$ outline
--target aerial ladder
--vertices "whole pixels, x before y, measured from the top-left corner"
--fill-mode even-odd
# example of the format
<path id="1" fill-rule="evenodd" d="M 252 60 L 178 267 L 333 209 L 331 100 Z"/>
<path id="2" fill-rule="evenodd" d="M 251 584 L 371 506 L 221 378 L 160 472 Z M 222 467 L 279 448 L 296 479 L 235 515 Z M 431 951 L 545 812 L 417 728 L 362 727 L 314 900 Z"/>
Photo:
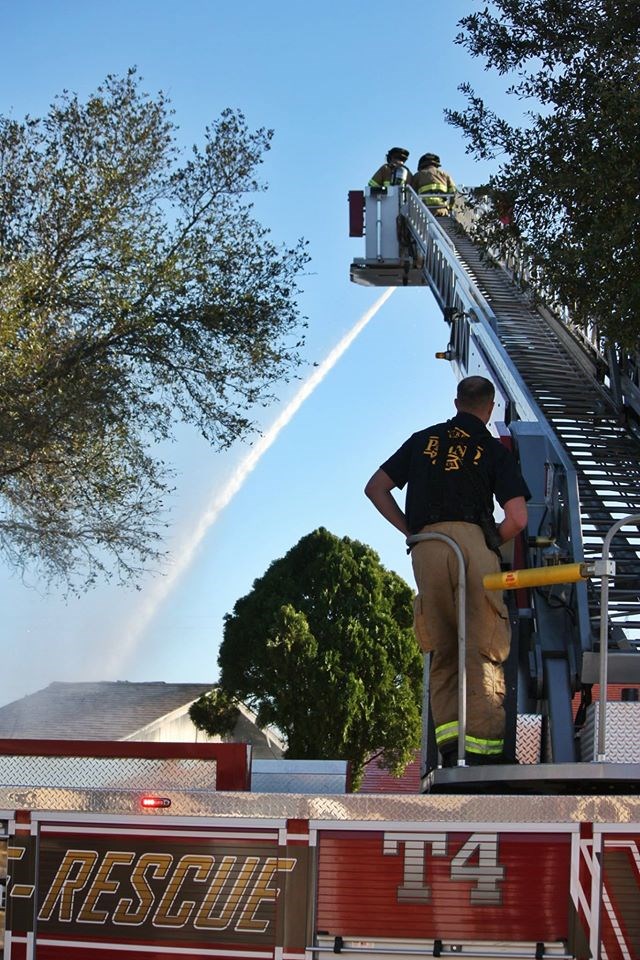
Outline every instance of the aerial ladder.
<path id="1" fill-rule="evenodd" d="M 527 276 L 525 263 L 499 261 L 471 239 L 472 217 L 469 205 L 457 198 L 451 216 L 435 217 L 409 185 L 350 192 L 350 236 L 365 236 L 365 257 L 352 260 L 351 281 L 368 286 L 428 286 L 449 328 L 448 344 L 439 356 L 451 362 L 457 377 L 486 375 L 496 386 L 496 431 L 516 451 L 530 492 L 528 536 L 516 541 L 512 565 L 518 569 L 601 560 L 598 570 L 616 571 L 607 581 L 607 610 L 600 610 L 601 587 L 594 578 L 517 590 L 511 598 L 512 652 L 507 668 L 507 748 L 515 755 L 518 743 L 534 736 L 533 763 L 554 765 L 536 769 L 536 783 L 545 782 L 539 771 L 546 768 L 551 792 L 577 782 L 575 789 L 589 793 L 589 783 L 626 789 L 631 780 L 639 787 L 640 703 L 636 702 L 640 680 L 640 530 L 640 396 L 636 358 L 619 355 L 589 339 L 552 305 L 552 296 Z M 601 682 L 600 636 L 605 636 L 606 683 L 624 685 L 625 702 L 608 703 L 601 713 L 590 701 L 591 687 Z M 432 790 L 441 780 L 449 790 L 460 771 L 437 770 L 430 774 Z M 424 777 L 437 765 L 434 742 L 426 750 Z M 597 753 L 607 724 L 608 755 Z M 578 695 L 582 700 L 577 727 L 573 718 Z M 518 786 L 521 790 L 526 773 L 519 769 Z"/>

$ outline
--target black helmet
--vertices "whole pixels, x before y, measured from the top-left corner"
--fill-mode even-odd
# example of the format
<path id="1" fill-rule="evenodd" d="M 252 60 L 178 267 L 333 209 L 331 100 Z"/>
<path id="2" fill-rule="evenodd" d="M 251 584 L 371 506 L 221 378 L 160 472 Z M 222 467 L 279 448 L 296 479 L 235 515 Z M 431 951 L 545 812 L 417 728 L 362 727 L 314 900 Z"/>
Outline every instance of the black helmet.
<path id="1" fill-rule="evenodd" d="M 441 162 L 439 156 L 432 153 L 426 153 L 420 157 L 418 164 L 418 169 L 429 166 L 440 166 Z"/>
<path id="2" fill-rule="evenodd" d="M 398 160 L 402 163 L 405 163 L 409 156 L 409 151 L 404 148 L 396 147 L 392 147 L 388 152 L 386 158 L 389 163 L 393 160 Z"/>

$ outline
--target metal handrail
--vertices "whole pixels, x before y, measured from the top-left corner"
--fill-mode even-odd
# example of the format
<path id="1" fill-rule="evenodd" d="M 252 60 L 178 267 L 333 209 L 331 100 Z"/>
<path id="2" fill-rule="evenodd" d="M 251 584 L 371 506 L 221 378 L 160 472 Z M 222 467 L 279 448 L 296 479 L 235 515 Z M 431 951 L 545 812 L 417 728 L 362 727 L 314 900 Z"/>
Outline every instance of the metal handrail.
<path id="1" fill-rule="evenodd" d="M 465 754 L 466 730 L 466 578 L 464 558 L 461 550 L 457 543 L 449 536 L 438 533 L 420 533 L 408 537 L 406 542 L 409 547 L 421 541 L 436 540 L 446 543 L 455 553 L 458 566 L 458 750 L 457 767 L 466 767 Z"/>
<path id="2" fill-rule="evenodd" d="M 598 751 L 597 760 L 602 762 L 606 761 L 606 714 L 607 696 L 608 652 L 608 614 L 609 580 L 615 571 L 615 567 L 611 570 L 607 569 L 611 542 L 620 529 L 627 524 L 640 523 L 640 514 L 633 514 L 625 517 L 615 523 L 609 530 L 604 540 L 602 552 L 602 565 L 603 569 L 601 583 L 600 606 L 600 687 L 599 708 Z"/>
<path id="3" fill-rule="evenodd" d="M 339 954 L 383 955 L 420 957 L 424 959 L 439 955 L 435 951 L 435 940 L 433 948 L 428 941 L 423 947 L 391 947 L 386 944 L 380 947 L 364 946 L 341 946 L 337 951 L 334 945 L 329 943 L 318 946 L 306 946 L 306 950 L 316 954 L 328 953 Z M 574 960 L 575 954 L 547 952 L 543 954 L 534 953 L 536 944 L 532 944 L 530 949 L 511 949 L 507 951 L 493 952 L 489 949 L 477 949 L 472 942 L 464 945 L 465 949 L 469 949 L 472 956 L 484 960 L 530 960 L 534 956 L 543 956 L 552 960 Z M 461 950 L 458 939 L 454 948 L 445 947 L 442 956 L 448 956 Z"/>
<path id="4" fill-rule="evenodd" d="M 609 341 L 600 329 L 598 320 L 594 318 L 576 322 L 573 318 L 575 307 L 560 301 L 557 290 L 546 281 L 542 270 L 533 266 L 528 254 L 515 239 L 509 237 L 509 244 L 499 249 L 495 247 L 488 249 L 489 255 L 505 267 L 522 287 L 531 290 L 546 309 L 550 311 L 578 342 L 587 355 L 595 357 L 608 368 L 611 377 L 616 376 L 612 368 L 618 364 L 620 376 L 624 379 L 625 404 L 640 412 L 640 399 L 637 395 L 640 385 L 640 350 L 631 351 Z M 482 233 L 478 228 L 478 213 L 487 212 L 487 204 L 470 205 L 467 189 L 461 186 L 455 211 L 456 218 L 468 233 L 475 231 L 482 239 Z"/>

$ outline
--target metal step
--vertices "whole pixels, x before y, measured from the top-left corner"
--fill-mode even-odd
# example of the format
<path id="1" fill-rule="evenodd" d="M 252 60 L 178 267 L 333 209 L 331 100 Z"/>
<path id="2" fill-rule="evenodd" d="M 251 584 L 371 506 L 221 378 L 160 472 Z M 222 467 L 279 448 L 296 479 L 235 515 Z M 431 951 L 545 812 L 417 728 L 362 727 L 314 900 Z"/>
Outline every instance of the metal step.
<path id="1" fill-rule="evenodd" d="M 611 795 L 634 796 L 640 794 L 640 763 L 612 763 L 592 762 L 579 763 L 524 765 L 503 765 L 440 769 L 434 770 L 422 780 L 422 793 L 428 793 L 501 795 L 506 794 L 529 795 Z"/>

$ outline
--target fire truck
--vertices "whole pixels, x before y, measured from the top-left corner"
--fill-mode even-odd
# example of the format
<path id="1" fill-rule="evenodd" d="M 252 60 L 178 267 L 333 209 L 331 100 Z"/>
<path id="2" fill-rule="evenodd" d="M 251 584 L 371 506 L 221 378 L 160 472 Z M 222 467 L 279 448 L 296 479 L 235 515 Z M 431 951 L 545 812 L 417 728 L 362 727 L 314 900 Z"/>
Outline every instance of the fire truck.
<path id="1" fill-rule="evenodd" d="M 0 740 L 0 867 L 6 862 L 4 960 L 94 960 L 177 957 L 264 960 L 324 960 L 342 953 L 367 960 L 428 957 L 640 960 L 640 563 L 637 526 L 640 512 L 640 393 L 637 359 L 600 343 L 596 330 L 578 330 L 523 262 L 488 256 L 472 238 L 473 223 L 460 202 L 450 217 L 437 218 L 406 184 L 350 193 L 350 233 L 365 238 L 365 257 L 353 260 L 351 279 L 369 287 L 421 285 L 430 289 L 444 317 L 449 340 L 442 354 L 458 376 L 483 374 L 496 383 L 496 432 L 515 450 L 531 492 L 528 533 L 514 547 L 509 595 L 513 643 L 507 670 L 507 765 L 441 768 L 428 712 L 428 662 L 425 666 L 425 700 L 420 789 L 412 793 L 351 793 L 345 762 L 253 761 L 248 745 Z M 561 571 L 569 566 L 580 571 L 570 583 Z"/>

